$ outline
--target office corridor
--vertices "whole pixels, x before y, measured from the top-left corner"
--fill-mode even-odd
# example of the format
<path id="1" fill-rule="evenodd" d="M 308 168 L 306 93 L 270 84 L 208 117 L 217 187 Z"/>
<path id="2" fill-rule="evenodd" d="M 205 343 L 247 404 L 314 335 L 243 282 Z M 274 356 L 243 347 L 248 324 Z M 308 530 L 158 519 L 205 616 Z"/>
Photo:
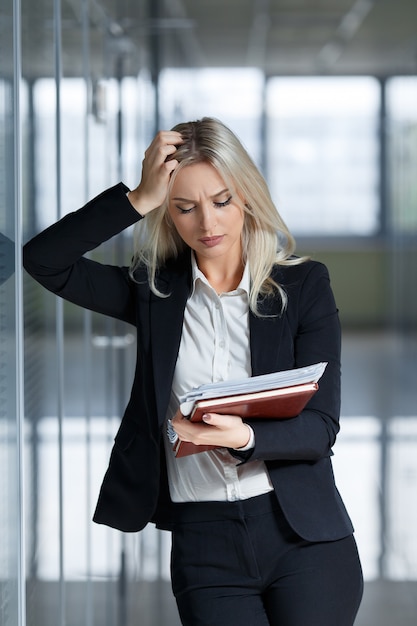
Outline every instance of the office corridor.
<path id="1" fill-rule="evenodd" d="M 22 268 L 22 247 L 33 235 L 121 180 L 130 188 L 138 185 L 143 155 L 156 131 L 206 116 L 219 118 L 238 135 L 266 179 L 274 201 L 297 242 L 297 253 L 311 255 L 328 266 L 343 328 L 341 431 L 332 457 L 337 483 L 353 520 L 365 575 L 365 597 L 355 626 L 417 626 L 417 222 L 417 3 L 413 0 L 353 1 L 205 0 L 1 0 L 0 15 L 0 626 L 179 626 L 169 583 L 169 536 L 149 526 L 140 534 L 126 535 L 92 523 L 91 518 L 113 439 L 130 391 L 135 359 L 135 335 L 131 328 L 64 303 L 34 283 Z M 128 265 L 132 256 L 132 232 L 130 228 L 89 255 L 106 264 Z"/>

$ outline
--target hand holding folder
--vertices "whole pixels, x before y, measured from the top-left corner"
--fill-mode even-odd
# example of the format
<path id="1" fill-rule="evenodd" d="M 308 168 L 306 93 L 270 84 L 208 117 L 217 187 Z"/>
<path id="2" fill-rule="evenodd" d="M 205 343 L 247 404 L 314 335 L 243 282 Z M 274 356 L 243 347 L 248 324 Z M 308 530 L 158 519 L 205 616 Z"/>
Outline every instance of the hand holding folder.
<path id="1" fill-rule="evenodd" d="M 221 383 L 205 385 L 193 390 L 181 398 L 180 410 L 182 414 L 187 416 L 191 421 L 196 422 L 202 421 L 202 416 L 206 413 L 215 413 L 229 415 L 238 415 L 244 419 L 251 418 L 265 418 L 278 419 L 294 417 L 300 413 L 318 388 L 318 380 L 322 375 L 327 364 L 322 362 L 316 365 L 233 381 L 225 381 Z M 172 444 L 175 456 L 180 457 L 213 449 L 218 447 L 213 445 L 198 445 L 180 440 L 171 427 L 168 433 Z"/>

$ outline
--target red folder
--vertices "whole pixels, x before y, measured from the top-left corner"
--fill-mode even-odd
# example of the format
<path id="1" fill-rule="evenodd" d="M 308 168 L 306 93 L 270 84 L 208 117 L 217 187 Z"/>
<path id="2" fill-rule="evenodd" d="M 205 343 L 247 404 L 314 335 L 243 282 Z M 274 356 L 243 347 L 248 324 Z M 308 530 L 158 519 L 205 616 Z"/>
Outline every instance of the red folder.
<path id="1" fill-rule="evenodd" d="M 202 421 L 202 416 L 206 413 L 214 413 L 230 415 L 238 415 L 243 418 L 268 418 L 277 419 L 295 417 L 302 411 L 307 403 L 318 389 L 318 383 L 312 382 L 282 388 L 197 401 L 189 418 L 193 422 Z M 212 445 L 198 445 L 188 442 L 177 440 L 172 447 L 177 458 L 217 448 Z"/>

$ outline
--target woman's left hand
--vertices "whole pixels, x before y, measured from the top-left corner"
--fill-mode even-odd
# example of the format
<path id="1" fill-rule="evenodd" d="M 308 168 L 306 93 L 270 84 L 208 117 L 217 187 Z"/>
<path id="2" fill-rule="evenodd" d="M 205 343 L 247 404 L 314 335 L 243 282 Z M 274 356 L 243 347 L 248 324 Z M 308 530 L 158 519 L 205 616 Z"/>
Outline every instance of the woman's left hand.
<path id="1" fill-rule="evenodd" d="M 192 422 L 183 416 L 179 410 L 172 420 L 172 425 L 180 440 L 190 442 L 196 445 L 213 445 L 217 447 L 224 447 L 237 449 L 246 446 L 249 441 L 251 433 L 249 426 L 243 422 L 242 418 L 238 416 L 209 413 L 203 416 L 203 422 Z"/>

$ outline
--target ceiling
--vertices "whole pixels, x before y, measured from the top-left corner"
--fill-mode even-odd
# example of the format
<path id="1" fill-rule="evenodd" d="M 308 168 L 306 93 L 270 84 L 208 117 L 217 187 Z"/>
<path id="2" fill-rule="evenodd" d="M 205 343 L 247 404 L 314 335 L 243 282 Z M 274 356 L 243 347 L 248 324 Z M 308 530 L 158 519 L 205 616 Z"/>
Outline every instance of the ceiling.
<path id="1" fill-rule="evenodd" d="M 200 2 L 193 0 L 183 0 L 182 5 L 188 18 L 194 20 L 193 38 L 205 65 L 253 65 L 262 67 L 268 74 L 314 74 L 318 73 L 367 74 L 417 73 L 417 0 L 211 0 Z"/>
<path id="2" fill-rule="evenodd" d="M 417 74 L 417 0 L 142 0 L 62 0 L 63 75 L 82 75 L 85 52 L 82 24 L 89 24 L 88 34 L 89 64 L 95 74 L 103 73 L 110 58 L 120 55 L 124 60 L 124 73 L 136 73 L 141 65 L 153 61 L 155 69 L 166 67 L 258 66 L 268 74 L 293 75 L 331 74 L 371 74 L 381 76 L 396 74 Z M 54 57 L 52 52 L 53 28 L 52 2 L 48 0 L 23 0 L 23 67 L 25 75 L 48 75 L 53 71 Z"/>

